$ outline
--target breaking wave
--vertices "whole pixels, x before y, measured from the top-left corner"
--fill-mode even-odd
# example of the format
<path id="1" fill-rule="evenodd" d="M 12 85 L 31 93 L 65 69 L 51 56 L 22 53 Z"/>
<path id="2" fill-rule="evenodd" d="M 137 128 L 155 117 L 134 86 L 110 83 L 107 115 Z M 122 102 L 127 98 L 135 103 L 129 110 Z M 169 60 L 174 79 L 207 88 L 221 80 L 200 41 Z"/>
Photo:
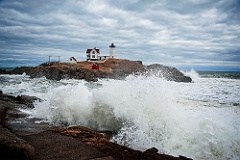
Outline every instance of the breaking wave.
<path id="1" fill-rule="evenodd" d="M 214 97 L 216 93 L 212 93 L 212 98 L 208 96 L 202 96 L 195 93 L 200 85 L 195 83 L 191 84 L 171 82 L 154 76 L 149 77 L 141 76 L 130 76 L 124 80 L 102 80 L 96 83 L 88 83 L 84 81 L 79 81 L 78 83 L 61 86 L 51 89 L 47 92 L 43 98 L 45 101 L 36 104 L 35 115 L 57 125 L 83 125 L 98 130 L 107 130 L 116 131 L 117 133 L 112 139 L 112 141 L 137 149 L 144 150 L 151 147 L 159 148 L 159 152 L 175 155 L 182 155 L 197 159 L 239 159 L 240 152 L 240 129 L 239 106 L 231 106 L 231 101 L 227 104 L 221 103 L 221 95 L 219 95 L 220 101 L 215 101 Z M 199 84 L 207 82 L 198 80 Z"/>

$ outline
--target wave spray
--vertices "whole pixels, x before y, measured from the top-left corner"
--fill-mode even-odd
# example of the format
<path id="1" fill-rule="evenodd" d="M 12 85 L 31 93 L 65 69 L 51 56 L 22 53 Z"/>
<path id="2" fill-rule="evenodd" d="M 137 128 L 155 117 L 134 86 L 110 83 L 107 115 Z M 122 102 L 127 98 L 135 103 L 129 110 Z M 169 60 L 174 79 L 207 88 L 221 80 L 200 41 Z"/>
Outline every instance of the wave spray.
<path id="1" fill-rule="evenodd" d="M 42 94 L 43 102 L 37 102 L 34 110 L 33 115 L 44 119 L 51 123 L 58 125 L 81 125 L 98 130 L 108 130 L 115 131 L 117 134 L 112 137 L 112 141 L 133 148 L 143 150 L 153 147 L 158 148 L 159 152 L 178 156 L 181 155 L 197 159 L 239 159 L 240 153 L 240 115 L 239 108 L 235 107 L 211 107 L 211 104 L 206 106 L 203 101 L 194 100 L 194 91 L 186 93 L 192 85 L 199 85 L 197 84 L 191 84 L 171 82 L 152 75 L 148 77 L 144 76 L 130 76 L 123 80 L 101 80 L 97 83 L 93 83 L 82 81 L 75 81 L 74 83 L 62 86 L 57 86 L 49 89 L 46 93 Z M 185 95 L 182 97 L 183 91 Z"/>

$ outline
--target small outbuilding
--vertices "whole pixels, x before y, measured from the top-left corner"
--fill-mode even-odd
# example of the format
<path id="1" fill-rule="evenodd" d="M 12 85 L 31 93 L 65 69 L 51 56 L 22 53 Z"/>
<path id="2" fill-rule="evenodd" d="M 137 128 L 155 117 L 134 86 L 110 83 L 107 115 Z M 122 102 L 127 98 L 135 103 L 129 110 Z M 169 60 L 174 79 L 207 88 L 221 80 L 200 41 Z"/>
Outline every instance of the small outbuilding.
<path id="1" fill-rule="evenodd" d="M 77 64 L 77 62 L 76 58 L 72 57 L 70 57 L 67 62 L 67 63 L 76 64 Z"/>

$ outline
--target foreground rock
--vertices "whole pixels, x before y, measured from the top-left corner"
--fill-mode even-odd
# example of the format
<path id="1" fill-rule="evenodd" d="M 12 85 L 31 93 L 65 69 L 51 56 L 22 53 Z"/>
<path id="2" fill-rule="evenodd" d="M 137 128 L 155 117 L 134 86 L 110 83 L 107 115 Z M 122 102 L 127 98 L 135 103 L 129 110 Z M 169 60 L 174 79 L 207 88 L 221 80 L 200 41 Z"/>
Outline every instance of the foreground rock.
<path id="1" fill-rule="evenodd" d="M 21 109 L 32 108 L 34 107 L 33 103 L 35 100 L 39 100 L 37 97 L 24 95 L 18 96 L 17 97 L 9 95 L 3 94 L 1 90 L 0 91 L 0 124 L 3 126 L 7 125 L 6 124 L 6 117 L 8 114 L 8 118 L 11 118 L 10 114 L 14 116 L 12 117 L 15 118 L 14 115 L 18 117 L 20 116 L 19 113 L 18 109 L 23 108 Z"/>
<path id="2" fill-rule="evenodd" d="M 0 91 L 0 151 L 1 159 L 33 159 L 34 155 L 34 148 L 30 145 L 24 140 L 18 137 L 5 127 L 7 127 L 7 122 L 6 118 L 9 118 L 9 113 L 13 111 L 23 107 L 23 106 L 28 107 L 33 107 L 33 101 L 30 101 L 31 97 L 26 96 L 20 97 L 22 96 L 16 97 L 2 94 L 2 91 Z M 21 115 L 14 115 L 18 117 Z"/>
<path id="3" fill-rule="evenodd" d="M 36 97 L 26 96 L 18 96 L 16 97 L 0 93 L 0 114 L 1 118 L 0 125 L 0 154 L 2 160 L 13 159 L 34 159 L 49 160 L 47 159 L 64 160 L 70 159 L 77 160 L 84 160 L 88 159 L 99 160 L 131 160 L 135 159 L 144 160 L 166 160 L 189 159 L 181 156 L 179 157 L 174 157 L 169 155 L 159 154 L 156 148 L 149 149 L 144 152 L 132 149 L 110 142 L 104 133 L 100 133 L 84 127 L 78 126 L 67 128 L 58 128 L 50 126 L 51 125 L 46 126 L 44 131 L 41 123 L 35 123 L 35 121 L 28 118 L 17 109 L 22 108 L 31 108 L 33 101 L 38 100 Z M 21 121 L 22 117 L 26 119 L 22 122 L 14 124 L 12 122 L 17 121 L 15 122 Z M 35 128 L 35 130 L 24 130 L 30 126 Z"/>
<path id="4" fill-rule="evenodd" d="M 92 159 L 101 158 L 102 160 L 108 158 L 108 160 L 114 160 L 113 158 L 91 146 L 75 138 L 67 136 L 65 136 L 53 131 L 45 131 L 37 134 L 25 135 L 20 138 L 24 139 L 35 148 L 36 152 L 35 155 L 35 159 L 42 160 L 46 160 L 50 159 L 57 160 L 85 160 Z"/>
<path id="5" fill-rule="evenodd" d="M 78 126 L 74 126 L 76 127 L 72 127 L 55 130 L 55 131 L 60 133 L 61 135 L 65 135 L 77 138 L 86 143 L 96 148 L 100 151 L 112 157 L 117 160 L 135 160 L 133 159 L 140 160 L 189 160 L 191 159 L 182 156 L 176 157 L 175 157 L 168 155 L 156 153 L 159 151 L 155 148 L 152 148 L 147 150 L 143 152 L 136 150 L 131 149 L 127 147 L 116 144 L 111 142 L 107 139 L 105 138 L 105 134 L 103 133 L 98 133 L 94 131 L 84 127 Z"/>
<path id="6" fill-rule="evenodd" d="M 152 73 L 157 73 L 158 76 L 166 78 L 168 80 L 180 82 L 192 82 L 191 78 L 185 76 L 179 71 L 175 68 L 161 65 L 157 64 L 148 66 L 144 66 L 141 61 L 134 61 L 119 59 L 109 59 L 103 63 L 99 63 L 100 70 L 92 70 L 92 62 L 78 62 L 77 64 L 59 63 L 52 63 L 50 64 L 46 63 L 36 67 L 20 67 L 8 72 L 10 74 L 21 74 L 25 73 L 31 77 L 34 78 L 45 76 L 48 79 L 59 80 L 67 78 L 82 79 L 89 81 L 95 81 L 99 78 L 115 78 L 120 79 L 125 77 L 131 74 L 145 74 L 148 70 Z"/>
<path id="7" fill-rule="evenodd" d="M 2 128 L 4 127 L 0 125 L 0 151 L 1 159 L 33 159 L 35 154 L 35 149 L 24 140 L 18 137 L 12 133 L 6 128 Z"/>

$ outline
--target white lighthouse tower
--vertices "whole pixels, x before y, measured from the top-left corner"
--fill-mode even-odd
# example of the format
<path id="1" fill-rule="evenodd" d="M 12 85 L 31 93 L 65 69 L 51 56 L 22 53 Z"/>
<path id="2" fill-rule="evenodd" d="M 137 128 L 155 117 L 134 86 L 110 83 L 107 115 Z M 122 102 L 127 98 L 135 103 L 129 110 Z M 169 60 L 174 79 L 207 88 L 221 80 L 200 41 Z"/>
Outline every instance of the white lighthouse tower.
<path id="1" fill-rule="evenodd" d="M 114 43 L 113 43 L 109 46 L 110 50 L 110 58 L 114 58 L 115 54 L 115 49 L 116 45 L 115 47 Z"/>

